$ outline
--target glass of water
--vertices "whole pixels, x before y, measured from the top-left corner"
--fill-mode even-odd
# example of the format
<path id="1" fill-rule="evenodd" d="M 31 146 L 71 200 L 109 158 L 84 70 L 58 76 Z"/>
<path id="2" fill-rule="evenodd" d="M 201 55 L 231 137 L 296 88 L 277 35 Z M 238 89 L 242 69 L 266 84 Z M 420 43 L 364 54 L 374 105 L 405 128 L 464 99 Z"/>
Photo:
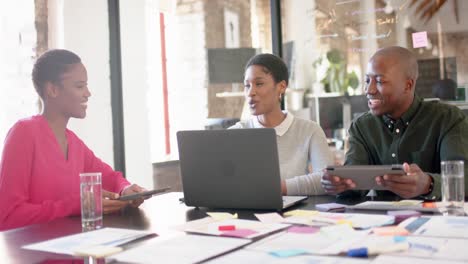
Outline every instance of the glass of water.
<path id="1" fill-rule="evenodd" d="M 98 229 L 102 227 L 102 197 L 101 176 L 101 172 L 94 172 L 92 173 L 80 173 L 80 185 L 81 207 L 81 219 L 82 227 L 83 231 L 86 231 Z"/>
<path id="2" fill-rule="evenodd" d="M 442 161 L 441 164 L 442 190 L 442 208 L 441 212 L 445 215 L 464 215 L 464 201 L 465 197 L 464 178 L 464 161 Z"/>

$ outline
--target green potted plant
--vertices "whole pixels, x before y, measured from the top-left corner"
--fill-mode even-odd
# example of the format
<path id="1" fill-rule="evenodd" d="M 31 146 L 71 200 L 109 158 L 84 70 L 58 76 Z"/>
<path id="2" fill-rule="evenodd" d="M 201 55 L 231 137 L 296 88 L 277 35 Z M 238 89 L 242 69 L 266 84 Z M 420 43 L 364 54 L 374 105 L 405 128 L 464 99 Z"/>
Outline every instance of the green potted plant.
<path id="1" fill-rule="evenodd" d="M 331 92 L 336 93 L 343 94 L 347 93 L 349 87 L 356 89 L 359 85 L 359 80 L 357 75 L 354 71 L 348 72 L 346 68 L 346 62 L 342 53 L 337 49 L 332 49 L 327 52 L 325 57 L 326 58 L 321 57 L 314 62 L 314 66 L 315 68 L 319 67 L 323 65 L 325 58 L 328 66 L 328 67 L 323 78 L 319 81 L 323 84 L 325 92 L 329 93 Z"/>

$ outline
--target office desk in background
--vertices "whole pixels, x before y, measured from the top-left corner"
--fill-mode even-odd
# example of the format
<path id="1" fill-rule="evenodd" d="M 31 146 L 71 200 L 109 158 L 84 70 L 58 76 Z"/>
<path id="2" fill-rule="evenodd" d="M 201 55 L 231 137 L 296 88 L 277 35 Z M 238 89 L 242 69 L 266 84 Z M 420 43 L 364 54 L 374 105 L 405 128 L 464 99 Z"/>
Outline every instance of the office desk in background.
<path id="1" fill-rule="evenodd" d="M 189 221 L 199 219 L 207 216 L 206 211 L 215 211 L 204 208 L 197 209 L 193 207 L 188 207 L 178 200 L 184 196 L 178 192 L 173 192 L 154 197 L 146 201 L 139 209 L 133 208 L 128 208 L 117 214 L 105 215 L 103 223 L 104 227 L 126 228 L 140 230 L 148 230 L 160 235 L 165 235 L 176 232 L 169 227 L 183 224 Z M 21 247 L 25 245 L 59 237 L 74 234 L 81 232 L 81 218 L 79 216 L 58 219 L 48 223 L 33 225 L 0 233 L 0 259 L 2 263 L 47 263 L 46 260 L 69 259 L 71 264 L 72 256 L 22 249 Z M 315 210 L 315 204 L 335 202 L 350 204 L 354 204 L 365 201 L 364 197 L 352 200 L 342 201 L 336 200 L 334 196 L 325 196 L 312 196 L 306 201 L 289 209 L 290 210 L 298 209 Z M 256 220 L 254 214 L 260 211 L 240 210 L 215 210 L 226 212 L 237 213 L 240 219 L 252 219 Z M 373 211 L 369 213 L 377 213 Z"/>

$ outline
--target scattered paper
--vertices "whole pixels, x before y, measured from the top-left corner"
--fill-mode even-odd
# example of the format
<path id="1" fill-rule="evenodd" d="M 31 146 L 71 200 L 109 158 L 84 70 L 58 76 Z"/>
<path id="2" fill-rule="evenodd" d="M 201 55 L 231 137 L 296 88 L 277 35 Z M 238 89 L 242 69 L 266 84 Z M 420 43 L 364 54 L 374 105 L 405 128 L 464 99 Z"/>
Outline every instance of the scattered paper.
<path id="1" fill-rule="evenodd" d="M 272 251 L 268 253 L 274 256 L 282 258 L 296 256 L 300 255 L 307 254 L 307 252 L 303 250 L 299 249 L 293 249 L 289 250 L 284 250 Z"/>
<path id="2" fill-rule="evenodd" d="M 402 227 L 398 226 L 385 226 L 387 227 L 383 227 L 373 228 L 372 230 L 375 235 L 386 236 L 405 236 L 409 235 L 409 231 Z"/>
<path id="3" fill-rule="evenodd" d="M 427 204 L 420 200 L 403 200 L 398 202 L 378 201 L 368 201 L 358 204 L 352 206 L 348 206 L 348 208 L 352 209 L 375 210 L 412 210 L 424 212 L 439 212 L 438 206 L 427 206 Z"/>
<path id="4" fill-rule="evenodd" d="M 277 257 L 266 252 L 254 250 L 241 249 L 214 259 L 207 263 L 226 264 L 253 263 L 283 264 L 366 264 L 371 263 L 372 259 L 358 259 L 338 257 L 327 256 L 305 255 L 298 255 L 289 258 L 285 258 Z"/>
<path id="5" fill-rule="evenodd" d="M 236 219 L 229 219 L 218 221 L 212 219 L 211 223 L 206 221 L 201 221 L 195 225 L 189 222 L 185 227 L 178 228 L 186 232 L 192 233 L 209 235 L 224 236 L 228 235 L 232 236 L 249 238 L 250 239 L 265 235 L 288 227 L 291 225 L 287 224 L 271 223 L 270 224 L 252 220 Z M 236 227 L 236 230 L 230 231 L 220 231 L 218 227 L 221 225 L 225 226 L 232 225 Z"/>
<path id="6" fill-rule="evenodd" d="M 260 222 L 267 223 L 281 223 L 284 219 L 282 216 L 277 213 L 265 213 L 261 214 L 255 214 L 256 218 L 259 219 Z"/>
<path id="7" fill-rule="evenodd" d="M 326 212 L 331 211 L 345 211 L 346 207 L 346 205 L 335 203 L 327 203 L 323 204 L 318 204 L 315 206 L 318 211 Z"/>
<path id="8" fill-rule="evenodd" d="M 237 230 L 226 231 L 222 232 L 221 235 L 222 236 L 237 237 L 244 238 L 248 238 L 253 235 L 257 234 L 258 232 L 248 229 L 235 229 Z"/>
<path id="9" fill-rule="evenodd" d="M 174 237 L 159 237 L 154 239 L 150 242 L 144 244 L 115 255 L 112 257 L 119 262 L 138 263 L 176 263 L 180 264 L 200 262 L 207 259 L 235 249 L 247 244 L 250 240 L 235 238 L 189 235 L 181 235 Z"/>
<path id="10" fill-rule="evenodd" d="M 411 236 L 406 238 L 409 243 L 410 247 L 408 251 L 399 253 L 391 254 L 394 255 L 410 257 L 429 257 L 435 259 L 445 260 L 446 261 L 451 260 L 455 260 L 468 262 L 468 240 L 462 239 L 439 238 L 427 237 L 419 237 Z"/>
<path id="11" fill-rule="evenodd" d="M 347 224 L 355 228 L 360 229 L 365 229 L 387 225 L 393 224 L 396 217 L 387 215 L 365 214 L 332 213 L 326 212 L 311 211 L 312 213 L 301 212 L 292 216 L 285 218 L 283 222 L 286 223 L 298 224 L 316 226 L 324 226 L 340 224 Z"/>
<path id="12" fill-rule="evenodd" d="M 311 254 L 332 255 L 341 253 L 356 241 L 359 241 L 369 234 L 369 231 L 356 231 L 352 230 L 348 235 L 336 235 L 330 233 L 334 231 L 327 232 L 303 233 L 291 232 L 282 232 L 270 236 L 247 246 L 248 249 L 262 251 L 266 253 L 279 251 L 298 250 L 302 250 Z M 344 226 L 344 228 L 349 228 L 349 226 Z M 336 230 L 336 234 L 341 230 Z"/>
<path id="13" fill-rule="evenodd" d="M 320 232 L 324 234 L 329 237 L 335 238 L 352 237 L 358 232 L 348 225 L 331 225 L 333 226 L 328 226 L 320 228 Z"/>
<path id="14" fill-rule="evenodd" d="M 320 231 L 320 228 L 316 227 L 306 226 L 293 226 L 288 229 L 287 232 L 294 233 L 312 234 Z"/>
<path id="15" fill-rule="evenodd" d="M 403 257 L 398 256 L 386 255 L 380 255 L 371 263 L 374 264 L 409 264 L 407 263 L 416 264 L 447 264 L 447 261 L 445 260 L 426 258 Z M 461 261 L 451 261 L 450 264 L 459 264 L 466 263 Z"/>
<path id="16" fill-rule="evenodd" d="M 284 216 L 297 216 L 304 217 L 317 215 L 319 213 L 318 211 L 308 210 L 295 210 L 291 211 L 284 213 Z"/>
<path id="17" fill-rule="evenodd" d="M 421 236 L 437 237 L 454 238 L 461 238 L 468 239 L 468 217 L 444 216 L 434 216 L 432 217 L 423 217 L 415 218 L 417 217 L 410 218 L 401 223 L 400 226 L 404 227 L 408 230 L 414 235 Z"/>
<path id="18" fill-rule="evenodd" d="M 86 248 L 90 248 L 94 246 L 101 246 L 114 247 L 125 244 L 128 242 L 151 235 L 155 235 L 152 232 L 113 228 L 104 228 L 97 230 L 91 231 L 63 237 L 23 246 L 26 249 L 43 251 L 56 253 L 73 255 L 75 251 L 79 251 Z"/>
<path id="19" fill-rule="evenodd" d="M 236 214 L 232 214 L 223 212 L 208 212 L 207 214 L 214 219 L 220 221 L 228 219 L 237 219 L 238 217 L 237 212 Z"/>

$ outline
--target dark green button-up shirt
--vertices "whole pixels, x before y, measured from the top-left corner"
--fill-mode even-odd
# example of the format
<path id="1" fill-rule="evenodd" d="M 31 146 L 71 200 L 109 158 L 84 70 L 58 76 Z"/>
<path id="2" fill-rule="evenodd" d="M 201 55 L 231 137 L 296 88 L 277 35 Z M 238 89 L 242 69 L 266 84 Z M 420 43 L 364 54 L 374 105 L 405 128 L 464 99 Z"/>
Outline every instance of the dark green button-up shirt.
<path id="1" fill-rule="evenodd" d="M 362 115 L 352 122 L 349 131 L 349 149 L 346 154 L 345 165 L 380 165 L 401 164 L 405 162 L 417 164 L 423 171 L 431 175 L 434 179 L 434 185 L 433 192 L 427 196 L 439 198 L 441 194 L 441 180 L 440 176 L 442 160 L 465 160 L 465 177 L 468 173 L 468 118 L 457 107 L 441 103 L 437 101 L 426 102 L 416 96 L 408 111 L 398 120 L 394 120 L 387 116 L 374 116 L 369 112 Z M 468 181 L 465 179 L 465 195 L 468 195 Z"/>

